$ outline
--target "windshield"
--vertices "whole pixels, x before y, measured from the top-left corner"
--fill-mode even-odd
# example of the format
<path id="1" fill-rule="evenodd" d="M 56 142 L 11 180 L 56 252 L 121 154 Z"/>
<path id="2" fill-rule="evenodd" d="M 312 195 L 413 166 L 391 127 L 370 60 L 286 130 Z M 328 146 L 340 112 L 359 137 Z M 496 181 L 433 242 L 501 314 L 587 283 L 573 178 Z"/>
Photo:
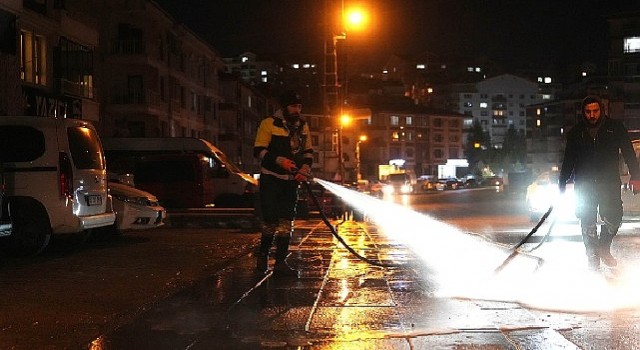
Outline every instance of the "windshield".
<path id="1" fill-rule="evenodd" d="M 242 172 L 235 164 L 230 161 L 224 153 L 220 152 L 215 153 L 218 158 L 227 168 L 230 172 L 238 174 Z"/>
<path id="2" fill-rule="evenodd" d="M 398 174 L 390 174 L 389 176 L 389 180 L 393 182 L 397 182 L 406 181 L 408 177 L 407 176 L 406 174 L 402 173 Z"/>

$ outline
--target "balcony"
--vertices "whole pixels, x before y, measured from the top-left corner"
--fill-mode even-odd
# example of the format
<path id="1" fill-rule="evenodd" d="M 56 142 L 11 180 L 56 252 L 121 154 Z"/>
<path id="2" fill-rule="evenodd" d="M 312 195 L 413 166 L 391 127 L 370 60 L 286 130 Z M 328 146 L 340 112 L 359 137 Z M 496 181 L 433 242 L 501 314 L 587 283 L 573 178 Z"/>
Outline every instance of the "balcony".
<path id="1" fill-rule="evenodd" d="M 112 54 L 133 55 L 145 54 L 145 45 L 143 41 L 136 39 L 125 39 L 121 40 L 116 40 L 113 44 L 111 52 Z"/>
<path id="2" fill-rule="evenodd" d="M 65 79 L 56 79 L 59 86 L 61 94 L 82 97 L 86 98 L 93 99 L 95 95 L 95 87 L 89 85 L 82 82 L 75 82 Z"/>
<path id="3" fill-rule="evenodd" d="M 149 90 L 143 91 L 132 91 L 127 93 L 117 94 L 112 94 L 110 100 L 111 104 L 120 105 L 146 105 L 150 107 L 160 107 L 162 103 L 159 93 Z"/>

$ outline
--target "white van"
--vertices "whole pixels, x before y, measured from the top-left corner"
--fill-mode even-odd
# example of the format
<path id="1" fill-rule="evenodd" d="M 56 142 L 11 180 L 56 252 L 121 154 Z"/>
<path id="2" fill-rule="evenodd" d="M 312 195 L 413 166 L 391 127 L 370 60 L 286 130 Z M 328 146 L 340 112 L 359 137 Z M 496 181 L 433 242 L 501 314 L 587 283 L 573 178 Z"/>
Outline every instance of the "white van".
<path id="1" fill-rule="evenodd" d="M 96 130 L 89 122 L 73 119 L 42 117 L 6 117 L 0 117 L 0 184 L 4 189 L 0 222 L 4 223 L 0 232 L 1 243 L 9 253 L 20 255 L 38 254 L 47 246 L 52 234 L 68 234 L 113 224 L 115 220 L 107 190 L 106 166 L 102 147 Z"/>
<path id="2" fill-rule="evenodd" d="M 135 186 L 156 195 L 163 206 L 170 208 L 199 207 L 253 207 L 258 181 L 230 161 L 225 154 L 211 143 L 203 139 L 187 137 L 165 137 L 161 138 L 106 138 L 102 139 L 110 172 L 121 174 L 132 173 Z"/>

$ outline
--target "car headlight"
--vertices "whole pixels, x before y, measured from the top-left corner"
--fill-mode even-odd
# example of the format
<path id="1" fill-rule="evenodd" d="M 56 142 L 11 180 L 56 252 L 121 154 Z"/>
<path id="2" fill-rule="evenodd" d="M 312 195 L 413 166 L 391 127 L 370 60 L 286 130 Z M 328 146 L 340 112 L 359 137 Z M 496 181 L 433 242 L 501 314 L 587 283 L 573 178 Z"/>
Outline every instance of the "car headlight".
<path id="1" fill-rule="evenodd" d="M 383 188 L 383 192 L 386 194 L 392 194 L 394 193 L 394 189 L 392 185 L 385 185 Z"/>
<path id="2" fill-rule="evenodd" d="M 401 193 L 410 193 L 412 191 L 412 187 L 411 185 L 403 184 L 400 189 Z"/>

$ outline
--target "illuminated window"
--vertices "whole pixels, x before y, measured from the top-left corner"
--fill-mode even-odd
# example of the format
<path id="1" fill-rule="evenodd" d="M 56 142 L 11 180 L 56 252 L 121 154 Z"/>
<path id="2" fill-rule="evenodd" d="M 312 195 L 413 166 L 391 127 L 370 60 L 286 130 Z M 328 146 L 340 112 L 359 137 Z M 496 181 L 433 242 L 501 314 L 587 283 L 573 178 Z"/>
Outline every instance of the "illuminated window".
<path id="1" fill-rule="evenodd" d="M 261 71 L 261 76 L 267 76 L 268 74 L 268 72 L 264 70 Z"/>
<path id="2" fill-rule="evenodd" d="M 20 75 L 22 80 L 28 82 L 41 85 L 46 85 L 46 65 L 47 59 L 46 42 L 45 37 L 26 31 L 20 31 Z"/>
<path id="3" fill-rule="evenodd" d="M 424 64 L 417 64 L 416 67 L 418 69 L 426 69 L 426 65 Z"/>
<path id="4" fill-rule="evenodd" d="M 488 103 L 486 102 L 482 102 L 479 104 L 480 108 L 486 108 L 488 107 Z"/>
<path id="5" fill-rule="evenodd" d="M 640 37 L 634 36 L 636 37 L 630 37 L 624 38 L 624 53 L 631 53 L 640 52 Z"/>
<path id="6" fill-rule="evenodd" d="M 552 82 L 552 78 L 550 77 L 545 77 L 544 79 L 544 83 L 549 84 Z"/>
<path id="7" fill-rule="evenodd" d="M 391 116 L 390 119 L 390 124 L 393 125 L 399 125 L 399 117 L 397 116 Z"/>
<path id="8" fill-rule="evenodd" d="M 406 119 L 406 125 L 412 125 L 412 116 L 407 116 Z"/>
<path id="9" fill-rule="evenodd" d="M 398 131 L 393 131 L 392 134 L 392 141 L 396 142 L 400 140 L 399 139 L 400 135 Z"/>
<path id="10" fill-rule="evenodd" d="M 296 63 L 297 64 L 292 64 L 292 68 L 297 69 L 299 69 L 300 65 Z"/>
<path id="11" fill-rule="evenodd" d="M 241 63 L 242 61 L 243 63 L 249 61 L 249 58 L 245 56 L 244 55 L 241 59 Z"/>

